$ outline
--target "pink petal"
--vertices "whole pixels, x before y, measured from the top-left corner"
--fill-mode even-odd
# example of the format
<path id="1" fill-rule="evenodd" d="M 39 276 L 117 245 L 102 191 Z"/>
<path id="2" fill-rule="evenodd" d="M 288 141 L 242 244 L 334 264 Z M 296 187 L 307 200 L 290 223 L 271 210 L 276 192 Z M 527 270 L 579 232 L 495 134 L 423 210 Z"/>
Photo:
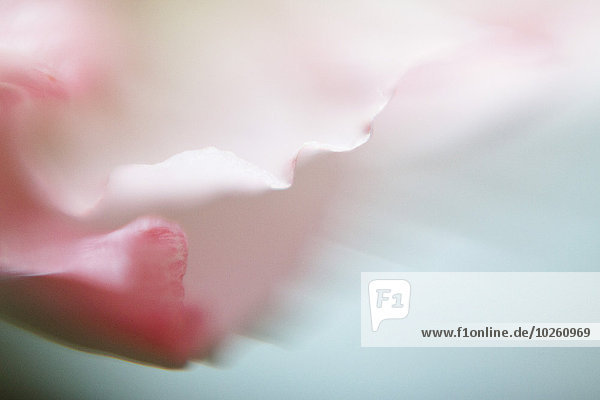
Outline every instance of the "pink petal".
<path id="1" fill-rule="evenodd" d="M 187 307 L 178 302 L 166 302 L 157 295 L 158 300 L 148 297 L 140 297 L 137 292 L 110 289 L 67 274 L 46 275 L 0 279 L 0 312 L 6 317 L 26 326 L 71 344 L 98 351 L 107 352 L 139 361 L 170 367 L 180 367 L 186 364 L 190 357 L 198 352 L 198 343 L 203 336 L 202 326 L 205 322 L 202 313 L 195 308 Z"/>
<path id="2" fill-rule="evenodd" d="M 207 323 L 197 306 L 188 306 L 183 303 L 184 292 L 182 280 L 185 272 L 187 257 L 187 242 L 182 232 L 176 225 L 154 218 L 143 218 L 117 231 L 106 234 L 78 236 L 67 224 L 37 222 L 33 227 L 43 234 L 55 238 L 35 243 L 36 237 L 32 236 L 33 243 L 23 239 L 15 245 L 15 231 L 7 235 L 4 226 L 0 238 L 0 244 L 9 250 L 2 254 L 0 286 L 0 312 L 20 322 L 69 342 L 139 360 L 170 366 L 181 366 L 204 346 L 202 328 Z"/>
<path id="3" fill-rule="evenodd" d="M 289 187 L 300 149 L 304 155 L 323 149 L 338 151 L 353 148 L 367 140 L 372 120 L 390 98 L 401 71 L 489 32 L 456 16 L 451 18 L 425 7 L 355 0 L 342 6 L 334 3 L 224 2 L 205 4 L 176 2 L 108 2 L 108 7 L 65 1 L 51 3 L 39 1 L 4 2 L 0 34 L 0 88 L 2 136 L 0 143 L 1 188 L 0 271 L 5 276 L 0 304 L 4 313 L 74 343 L 162 365 L 180 365 L 193 354 L 204 354 L 227 334 L 247 326 L 287 275 L 301 266 L 301 254 L 317 231 L 336 188 L 337 170 L 319 170 L 319 160 L 312 161 L 291 191 L 270 191 Z M 185 242 L 181 227 L 188 233 L 189 270 L 183 278 Z M 140 215 L 161 215 L 179 223 L 172 223 Z"/>
<path id="4" fill-rule="evenodd" d="M 66 48 L 98 49 L 102 57 L 88 51 L 74 52 L 79 56 L 67 64 L 77 66 L 77 82 L 68 74 L 64 79 L 69 101 L 49 99 L 39 105 L 36 119 L 23 135 L 23 148 L 29 167 L 56 206 L 72 215 L 89 212 L 103 196 L 107 177 L 118 168 L 116 181 L 137 181 L 137 173 L 124 166 L 131 164 L 157 164 L 185 151 L 197 151 L 211 146 L 231 153 L 289 185 L 298 150 L 306 146 L 345 151 L 365 142 L 373 116 L 387 103 L 400 72 L 408 65 L 447 49 L 479 32 L 477 28 L 425 8 L 392 3 L 355 0 L 352 4 L 318 3 L 284 3 L 268 0 L 253 2 L 131 2 L 110 2 L 102 9 L 94 8 L 93 23 L 87 24 L 86 1 L 77 7 L 54 7 L 41 27 L 52 26 L 52 34 L 64 41 L 34 34 L 35 48 L 53 48 L 44 68 L 55 74 L 65 69 L 58 61 Z M 221 166 L 188 161 L 186 185 L 191 195 L 211 192 L 214 186 L 205 184 Z M 145 174 L 143 193 L 164 196 L 160 174 Z M 59 24 L 64 20 L 86 25 L 89 32 L 73 38 L 71 26 Z M 126 184 L 109 187 L 110 197 L 131 196 Z M 113 37 L 104 34 L 104 24 L 115 25 Z M 180 173 L 176 162 L 162 167 Z M 79 81 L 86 81 L 86 90 L 76 90 Z M 32 18 L 30 30 L 39 22 Z"/>
<path id="5" fill-rule="evenodd" d="M 20 116 L 27 110 L 26 91 L 10 86 L 0 87 L 0 129 L 2 136 L 0 143 L 0 211 L 0 313 L 18 322 L 72 343 L 166 366 L 181 366 L 194 354 L 208 346 L 203 340 L 202 326 L 207 324 L 198 307 L 184 304 L 183 278 L 187 262 L 187 243 L 185 235 L 177 225 L 158 218 L 141 218 L 114 232 L 106 233 L 90 230 L 71 218 L 60 214 L 46 205 L 44 200 L 31 184 L 19 158 L 13 150 L 19 131 Z"/>

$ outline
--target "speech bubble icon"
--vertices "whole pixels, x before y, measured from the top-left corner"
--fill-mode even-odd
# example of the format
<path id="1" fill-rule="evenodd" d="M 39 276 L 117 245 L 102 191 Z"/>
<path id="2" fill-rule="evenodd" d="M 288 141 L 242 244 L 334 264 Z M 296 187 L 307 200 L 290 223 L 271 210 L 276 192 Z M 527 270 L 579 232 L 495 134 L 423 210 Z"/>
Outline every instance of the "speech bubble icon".
<path id="1" fill-rule="evenodd" d="M 382 321 L 386 319 L 400 319 L 404 318 L 408 315 L 410 302 L 410 285 L 408 281 L 404 280 L 374 280 L 370 282 L 368 287 L 371 316 L 372 330 L 374 333 L 378 330 Z"/>

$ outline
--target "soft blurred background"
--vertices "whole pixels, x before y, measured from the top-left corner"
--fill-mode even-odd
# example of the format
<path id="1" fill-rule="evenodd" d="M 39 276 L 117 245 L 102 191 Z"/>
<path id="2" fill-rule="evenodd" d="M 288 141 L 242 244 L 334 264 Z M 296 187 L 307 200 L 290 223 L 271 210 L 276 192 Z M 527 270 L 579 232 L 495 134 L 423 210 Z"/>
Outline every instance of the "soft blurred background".
<path id="1" fill-rule="evenodd" d="M 325 221 L 312 232 L 311 245 L 302 262 L 305 269 L 277 291 L 281 304 L 256 325 L 255 331 L 231 338 L 208 362 L 192 363 L 186 370 L 165 370 L 73 350 L 0 321 L 0 398 L 83 399 L 360 399 L 383 398 L 433 399 L 564 399 L 597 399 L 600 395 L 597 373 L 600 356 L 599 348 L 405 348 L 360 348 L 360 273 L 368 271 L 598 271 L 600 256 L 600 89 L 598 76 L 597 29 L 588 23 L 595 15 L 575 12 L 564 16 L 565 26 L 556 25 L 556 12 L 535 19 L 535 0 L 507 25 L 506 14 L 490 12 L 480 19 L 509 28 L 507 32 L 467 46 L 460 51 L 406 71 L 399 82 L 396 96 L 374 122 L 371 141 L 350 153 L 328 154 L 300 162 L 292 191 L 300 195 L 326 172 L 338 175 Z"/>

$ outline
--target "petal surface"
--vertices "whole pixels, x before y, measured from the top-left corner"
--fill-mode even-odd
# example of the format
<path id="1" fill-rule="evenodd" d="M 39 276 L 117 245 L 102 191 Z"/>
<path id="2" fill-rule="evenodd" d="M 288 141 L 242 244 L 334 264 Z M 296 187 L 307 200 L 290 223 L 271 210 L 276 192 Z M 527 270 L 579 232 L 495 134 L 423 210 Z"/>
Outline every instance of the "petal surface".
<path id="1" fill-rule="evenodd" d="M 285 3 L 267 0 L 252 2 L 106 2 L 102 5 L 65 1 L 0 2 L 3 9 L 0 34 L 1 167 L 7 172 L 1 178 L 0 270 L 4 276 L 1 303 L 3 313 L 74 343 L 158 364 L 180 366 L 194 354 L 202 356 L 229 333 L 249 326 L 288 275 L 302 271 L 302 254 L 318 231 L 339 188 L 340 172 L 317 159 L 304 164 L 300 159 L 324 149 L 338 151 L 352 149 L 366 141 L 374 118 L 396 92 L 396 97 L 374 125 L 381 138 L 375 155 L 352 158 L 351 174 L 385 168 L 399 159 L 446 148 L 460 138 L 482 135 L 473 125 L 498 118 L 557 87 L 555 77 L 565 73 L 560 60 L 573 43 L 571 36 L 557 35 L 545 22 L 529 25 L 502 19 L 491 21 L 487 13 L 451 11 L 444 5 L 407 5 L 392 1 L 309 2 Z M 289 188 L 297 161 L 304 166 L 296 186 L 285 192 L 270 190 Z M 581 57 L 583 51 L 567 54 Z"/>
<path id="2" fill-rule="evenodd" d="M 199 307 L 184 304 L 183 278 L 187 264 L 187 240 L 179 225 L 155 217 L 142 217 L 113 232 L 88 228 L 76 220 L 59 212 L 47 204 L 42 192 L 30 179 L 22 160 L 14 149 L 18 141 L 23 118 L 34 109 L 31 89 L 5 84 L 0 86 L 0 168 L 2 172 L 0 181 L 0 314 L 14 321 L 73 344 L 163 366 L 180 367 L 204 345 L 202 329 L 207 323 Z"/>
<path id="3" fill-rule="evenodd" d="M 23 138 L 22 148 L 30 167 L 57 207 L 74 215 L 91 211 L 103 197 L 108 179 L 108 197 L 131 197 L 139 188 L 145 194 L 163 195 L 170 191 L 161 189 L 161 174 L 146 173 L 143 180 L 128 164 L 163 164 L 161 170 L 173 175 L 181 172 L 180 163 L 164 161 L 184 152 L 213 147 L 231 153 L 273 176 L 279 182 L 290 183 L 297 154 L 306 145 L 333 150 L 348 150 L 366 141 L 372 119 L 388 101 L 402 69 L 472 38 L 479 28 L 458 18 L 449 18 L 433 9 L 385 1 L 319 2 L 315 1 L 286 3 L 264 0 L 252 2 L 108 2 L 102 7 L 80 2 L 78 8 L 56 6 L 48 16 L 53 34 L 65 39 L 64 44 L 37 34 L 37 47 L 59 48 L 41 61 L 57 80 L 65 67 L 52 61 L 67 47 L 100 49 L 96 52 L 76 52 L 78 58 L 72 62 L 80 72 L 64 78 L 65 99 L 47 99 Z M 226 169 L 237 173 L 238 166 L 206 163 L 204 159 L 189 157 L 185 160 L 188 177 L 185 185 L 194 196 L 220 191 L 221 185 L 206 184 L 208 179 Z M 59 24 L 63 19 L 87 26 L 88 32 L 73 40 L 71 26 Z M 138 180 L 135 191 L 118 182 Z M 78 9 L 94 10 L 93 18 Z M 101 34 L 107 24 L 113 35 Z M 30 30 L 39 22 L 32 17 Z M 81 91 L 79 81 L 88 82 Z"/>

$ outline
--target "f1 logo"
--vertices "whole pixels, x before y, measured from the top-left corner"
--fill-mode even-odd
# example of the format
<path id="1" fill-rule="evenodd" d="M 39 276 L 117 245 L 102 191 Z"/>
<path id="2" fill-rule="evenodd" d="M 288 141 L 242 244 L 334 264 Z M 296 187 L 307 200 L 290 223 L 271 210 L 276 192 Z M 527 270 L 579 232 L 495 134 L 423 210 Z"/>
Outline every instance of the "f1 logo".
<path id="1" fill-rule="evenodd" d="M 386 280 L 374 280 L 369 283 L 369 295 L 372 329 L 373 333 L 377 331 L 382 321 L 386 319 L 400 319 L 404 318 L 408 315 L 410 302 L 410 285 L 408 281 L 404 280 Z"/>

